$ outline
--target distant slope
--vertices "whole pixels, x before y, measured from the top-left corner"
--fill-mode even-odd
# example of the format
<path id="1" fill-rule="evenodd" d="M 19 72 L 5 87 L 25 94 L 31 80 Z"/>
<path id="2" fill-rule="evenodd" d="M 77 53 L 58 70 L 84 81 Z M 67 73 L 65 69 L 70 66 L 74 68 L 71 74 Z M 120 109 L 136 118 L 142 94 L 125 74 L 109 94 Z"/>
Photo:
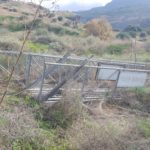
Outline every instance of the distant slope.
<path id="1" fill-rule="evenodd" d="M 128 25 L 137 25 L 143 27 L 150 27 L 150 1 L 148 0 L 114 0 L 108 4 L 104 7 L 99 7 L 91 9 L 92 10 L 76 12 L 77 14 L 81 16 L 81 20 L 82 22 L 86 22 L 94 18 L 97 18 L 101 16 L 105 16 L 112 24 L 114 28 L 123 28 L 127 26 Z"/>

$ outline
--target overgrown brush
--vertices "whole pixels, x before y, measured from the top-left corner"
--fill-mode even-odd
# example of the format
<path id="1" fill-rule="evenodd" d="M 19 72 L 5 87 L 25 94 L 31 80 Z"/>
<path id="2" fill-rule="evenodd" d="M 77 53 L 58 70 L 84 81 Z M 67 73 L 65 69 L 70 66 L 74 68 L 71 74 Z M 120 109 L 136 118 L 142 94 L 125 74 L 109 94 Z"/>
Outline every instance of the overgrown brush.
<path id="1" fill-rule="evenodd" d="M 66 95 L 65 93 L 65 95 L 61 101 L 54 104 L 53 106 L 49 107 L 43 107 L 42 110 L 42 120 L 49 124 L 49 127 L 56 129 L 58 127 L 63 128 L 61 129 L 66 129 L 70 126 L 71 126 L 73 122 L 75 122 L 78 118 L 82 118 L 84 117 L 84 113 L 85 111 L 82 105 L 81 101 L 81 97 L 75 93 L 74 94 L 73 92 Z M 68 95 L 70 96 L 67 96 Z"/>

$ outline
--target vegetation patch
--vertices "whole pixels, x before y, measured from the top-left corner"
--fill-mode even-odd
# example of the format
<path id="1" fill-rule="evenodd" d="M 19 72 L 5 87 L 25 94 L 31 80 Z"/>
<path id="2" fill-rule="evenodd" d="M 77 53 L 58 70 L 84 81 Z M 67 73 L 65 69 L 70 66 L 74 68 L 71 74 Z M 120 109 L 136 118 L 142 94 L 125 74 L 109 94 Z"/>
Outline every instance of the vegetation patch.
<path id="1" fill-rule="evenodd" d="M 14 20 L 15 17 L 11 16 L 0 16 L 0 24 L 1 26 L 4 22 L 5 21 L 10 21 Z"/>
<path id="2" fill-rule="evenodd" d="M 30 41 L 28 41 L 27 44 L 27 48 L 31 51 L 36 53 L 37 52 L 45 52 L 49 50 L 49 45 L 37 43 L 34 43 Z"/>
<path id="3" fill-rule="evenodd" d="M 148 137 L 149 139 L 150 137 L 150 120 L 146 119 L 148 120 L 143 120 L 139 122 L 139 127 L 142 132 L 143 132 L 144 136 Z"/>
<path id="4" fill-rule="evenodd" d="M 6 100 L 6 103 L 10 105 L 18 105 L 20 103 L 20 99 L 19 98 L 15 96 L 10 96 L 12 97 L 8 97 Z"/>
<path id="5" fill-rule="evenodd" d="M 107 47 L 106 52 L 112 55 L 119 55 L 123 53 L 124 51 L 125 50 L 130 47 L 128 46 L 130 45 L 124 44 L 126 45 L 119 44 L 117 45 L 111 45 Z"/>
<path id="6" fill-rule="evenodd" d="M 121 39 L 123 40 L 131 38 L 129 37 L 131 36 L 127 33 L 125 32 L 121 32 L 117 34 L 116 38 Z"/>
<path id="7" fill-rule="evenodd" d="M 21 31 L 25 30 L 25 24 L 19 23 L 20 24 L 17 23 L 13 23 L 8 26 L 9 31 L 14 32 Z"/>
<path id="8" fill-rule="evenodd" d="M 48 29 L 49 32 L 53 32 L 53 33 L 61 35 L 66 35 L 64 34 L 68 35 L 75 36 L 79 35 L 79 33 L 75 31 L 70 30 L 65 28 L 59 27 L 55 26 L 57 27 L 51 26 L 49 26 Z"/>

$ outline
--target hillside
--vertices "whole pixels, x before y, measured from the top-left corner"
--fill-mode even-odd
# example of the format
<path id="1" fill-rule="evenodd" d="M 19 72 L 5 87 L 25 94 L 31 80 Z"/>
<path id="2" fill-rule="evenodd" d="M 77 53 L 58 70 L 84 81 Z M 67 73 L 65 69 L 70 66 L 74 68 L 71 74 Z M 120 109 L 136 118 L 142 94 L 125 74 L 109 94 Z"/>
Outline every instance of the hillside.
<path id="1" fill-rule="evenodd" d="M 106 20 L 102 20 L 103 27 L 96 24 L 91 24 L 90 28 L 86 28 L 85 25 L 79 23 L 79 17 L 72 13 L 68 12 L 54 12 L 42 7 L 41 6 L 34 22 L 33 19 L 38 6 L 32 3 L 25 3 L 17 1 L 5 0 L 0 0 L 0 150 L 150 150 L 150 81 L 149 72 L 150 64 L 137 63 L 140 61 L 150 62 L 150 30 L 146 30 L 130 26 L 123 32 L 113 31 L 110 24 Z M 116 88 L 118 84 L 121 73 L 130 73 L 131 69 L 133 74 L 148 74 L 147 79 L 144 87 L 127 88 Z M 93 25 L 102 29 L 106 36 L 106 31 L 112 34 L 102 39 L 102 32 L 97 28 L 93 31 L 101 33 L 97 35 L 87 31 L 93 30 Z M 98 77 L 105 63 L 107 68 L 103 68 L 104 71 L 108 69 L 108 79 L 104 80 Z M 17 58 L 21 55 L 14 55 L 14 51 L 20 51 L 24 41 L 26 41 L 23 51 L 28 53 L 22 54 L 18 62 Z M 136 61 L 133 63 L 122 62 L 124 60 Z M 118 59 L 122 61 L 113 63 L 112 59 Z M 118 73 L 115 80 L 109 80 Z M 134 83 L 142 78 L 134 78 Z M 129 84 L 132 86 L 132 78 Z M 29 38 L 25 38 L 30 33 Z M 42 54 L 47 54 L 44 56 L 39 56 Z M 78 55 L 83 57 L 74 57 Z M 106 26 L 108 30 L 104 30 Z M 99 60 L 94 59 L 99 57 Z M 118 5 L 114 5 L 114 8 Z"/>
<path id="2" fill-rule="evenodd" d="M 38 13 L 33 26 L 32 31 L 24 49 L 25 51 L 40 52 L 57 53 L 61 53 L 65 48 L 67 51 L 69 46 L 67 42 L 68 41 L 61 39 L 67 37 L 74 37 L 79 35 L 79 30 L 75 28 L 76 25 L 73 20 L 74 14 L 69 12 L 54 12 L 42 7 L 41 6 L 39 13 Z M 26 32 L 31 26 L 34 16 L 35 13 L 38 6 L 32 3 L 27 3 L 12 1 L 5 1 L 7 2 L 0 1 L 0 35 L 1 33 L 0 42 L 0 46 L 1 50 L 19 50 Z"/>
<path id="3" fill-rule="evenodd" d="M 112 24 L 114 28 L 124 28 L 128 25 L 138 25 L 142 27 L 149 27 L 150 25 L 150 5 L 149 0 L 114 0 L 108 4 L 104 7 L 100 7 L 94 8 L 90 10 L 86 11 L 77 12 L 77 14 L 81 16 L 81 20 L 82 22 L 86 22 L 94 18 L 100 17 L 101 16 L 105 16 Z"/>
<path id="4" fill-rule="evenodd" d="M 41 7 L 36 19 L 30 36 L 26 42 L 25 46 L 24 51 L 27 51 L 39 53 L 46 53 L 58 55 L 63 54 L 70 51 L 72 55 L 82 55 L 86 56 L 93 55 L 96 57 L 99 57 L 111 59 L 122 59 L 129 60 L 133 59 L 131 52 L 131 41 L 119 39 L 115 37 L 118 33 L 113 33 L 112 37 L 109 42 L 100 40 L 99 37 L 94 36 L 88 34 L 83 25 L 78 22 L 78 19 L 75 14 L 68 12 L 54 12 L 42 7 Z M 31 25 L 37 6 L 31 3 L 27 3 L 12 1 L 1 2 L 0 5 L 0 49 L 3 50 L 14 50 L 12 51 L 20 50 L 21 45 L 27 30 Z M 143 31 L 137 34 L 137 40 L 139 41 L 136 46 L 137 48 L 137 53 L 140 53 L 139 55 L 137 54 L 137 60 L 143 60 L 150 61 L 149 48 L 149 29 L 147 33 Z M 117 4 L 113 6 L 114 10 L 120 3 L 115 0 Z M 106 7 L 109 7 L 113 4 L 109 3 Z"/>

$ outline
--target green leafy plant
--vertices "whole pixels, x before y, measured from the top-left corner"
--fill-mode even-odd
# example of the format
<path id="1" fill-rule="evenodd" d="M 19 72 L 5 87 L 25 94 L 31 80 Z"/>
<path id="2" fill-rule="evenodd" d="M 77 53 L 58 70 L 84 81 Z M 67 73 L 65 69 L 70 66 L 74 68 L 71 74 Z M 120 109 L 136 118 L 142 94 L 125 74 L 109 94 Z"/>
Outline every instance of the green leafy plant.
<path id="1" fill-rule="evenodd" d="M 126 49 L 130 46 L 126 45 L 119 44 L 117 45 L 111 45 L 107 47 L 106 52 L 113 55 L 116 54 L 118 55 L 123 53 L 125 49 Z"/>
<path id="2" fill-rule="evenodd" d="M 34 108 L 39 108 L 40 103 L 39 105 L 39 101 L 36 100 L 27 96 L 26 96 L 24 100 L 24 103 L 28 106 Z"/>
<path id="3" fill-rule="evenodd" d="M 150 120 L 143 120 L 139 122 L 139 127 L 140 129 L 147 138 L 150 138 Z"/>
<path id="4" fill-rule="evenodd" d="M 49 26 L 48 29 L 49 32 L 52 32 L 56 34 L 63 35 L 67 34 L 68 35 L 74 36 L 75 35 L 79 35 L 79 33 L 75 31 L 74 31 L 64 28 L 58 26 L 54 27 L 55 26 Z"/>
<path id="5" fill-rule="evenodd" d="M 48 51 L 49 47 L 50 46 L 46 44 L 34 43 L 30 41 L 28 42 L 27 43 L 27 48 L 33 52 L 39 52 L 44 51 Z"/>
<path id="6" fill-rule="evenodd" d="M 120 32 L 122 33 L 117 34 L 116 38 L 121 39 L 123 40 L 128 39 L 130 38 L 129 34 L 125 32 Z"/>

